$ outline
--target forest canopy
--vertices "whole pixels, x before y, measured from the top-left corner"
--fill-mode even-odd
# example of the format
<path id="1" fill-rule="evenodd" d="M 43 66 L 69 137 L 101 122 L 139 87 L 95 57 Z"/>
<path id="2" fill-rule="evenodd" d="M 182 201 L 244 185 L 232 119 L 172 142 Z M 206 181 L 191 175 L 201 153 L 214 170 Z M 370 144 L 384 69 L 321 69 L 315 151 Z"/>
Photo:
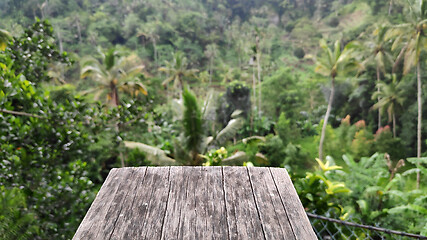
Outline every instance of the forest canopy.
<path id="1" fill-rule="evenodd" d="M 427 165 L 425 89 L 427 36 L 427 0 L 254 0 L 248 1 L 226 0 L 80 0 L 72 1 L 50 0 L 5 0 L 0 2 L 0 239 L 68 239 L 72 237 L 108 173 L 113 167 L 182 165 L 285 167 L 290 174 L 306 211 L 341 219 L 359 219 L 361 223 L 427 236 Z M 363 238 L 363 233 L 355 232 L 356 237 Z"/>

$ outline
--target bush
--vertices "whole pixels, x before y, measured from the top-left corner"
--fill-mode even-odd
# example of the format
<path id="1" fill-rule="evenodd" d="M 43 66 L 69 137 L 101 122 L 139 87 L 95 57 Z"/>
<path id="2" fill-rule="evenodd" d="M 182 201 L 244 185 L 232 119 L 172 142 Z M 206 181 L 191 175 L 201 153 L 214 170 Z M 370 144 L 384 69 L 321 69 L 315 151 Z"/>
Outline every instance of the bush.
<path id="1" fill-rule="evenodd" d="M 293 53 L 294 55 L 295 56 L 300 59 L 302 59 L 305 55 L 305 51 L 301 48 L 299 47 L 295 49 Z"/>
<path id="2" fill-rule="evenodd" d="M 293 22 L 288 22 L 290 23 L 286 24 L 285 29 L 285 31 L 289 33 L 292 32 L 292 31 L 295 27 L 295 23 Z"/>
<path id="3" fill-rule="evenodd" d="M 339 24 L 340 23 L 338 18 L 336 17 L 334 17 L 330 19 L 328 23 L 329 26 L 333 27 L 337 27 Z"/>

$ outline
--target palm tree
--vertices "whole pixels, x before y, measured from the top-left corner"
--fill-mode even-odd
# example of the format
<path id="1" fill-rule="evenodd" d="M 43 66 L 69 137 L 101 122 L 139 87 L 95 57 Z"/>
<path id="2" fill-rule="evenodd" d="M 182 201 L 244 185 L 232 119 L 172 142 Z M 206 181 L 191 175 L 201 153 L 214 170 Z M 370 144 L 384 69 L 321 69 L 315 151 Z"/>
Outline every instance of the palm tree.
<path id="1" fill-rule="evenodd" d="M 214 60 L 218 53 L 218 49 L 216 44 L 210 44 L 206 46 L 206 48 L 205 52 L 204 52 L 206 56 L 209 60 L 209 85 L 212 83 L 213 67 Z"/>
<path id="2" fill-rule="evenodd" d="M 376 27 L 373 33 L 374 38 L 370 39 L 365 42 L 366 49 L 369 49 L 369 54 L 362 64 L 365 65 L 374 61 L 376 66 L 377 86 L 377 92 L 381 91 L 378 84 L 381 80 L 381 73 L 385 74 L 386 72 L 385 67 L 386 63 L 393 64 L 393 58 L 391 54 L 385 46 L 387 42 L 385 38 L 388 28 L 388 26 L 383 24 Z M 378 114 L 378 129 L 382 128 L 381 127 L 381 112 L 379 109 Z M 378 97 L 377 101 L 379 102 L 380 98 Z"/>
<path id="3" fill-rule="evenodd" d="M 86 57 L 81 62 L 81 78 L 89 77 L 96 81 L 99 85 L 95 88 L 90 90 L 89 92 L 95 91 L 95 98 L 99 97 L 103 93 L 107 92 L 107 98 L 112 105 L 116 107 L 120 105 L 119 91 L 126 92 L 136 96 L 140 93 L 147 95 L 147 91 L 145 86 L 140 81 L 144 67 L 140 59 L 134 54 L 124 57 L 120 56 L 123 53 L 114 48 L 112 48 L 105 52 L 98 48 L 98 51 L 101 57 L 101 61 L 92 57 Z M 120 158 L 122 167 L 125 167 L 123 153 L 120 151 Z M 120 133 L 119 124 L 117 123 L 115 127 L 116 132 Z"/>
<path id="4" fill-rule="evenodd" d="M 157 21 L 155 22 L 150 22 L 146 24 L 140 28 L 138 28 L 138 32 L 137 35 L 138 37 L 142 36 L 152 42 L 154 54 L 154 60 L 156 69 L 158 66 L 158 62 L 157 43 L 158 39 L 159 41 L 159 36 L 157 33 Z"/>
<path id="5" fill-rule="evenodd" d="M 422 51 L 427 45 L 427 37 L 424 35 L 427 30 L 427 0 L 417 0 L 409 6 L 410 16 L 407 23 L 393 26 L 387 34 L 387 38 L 395 38 L 392 48 L 394 50 L 403 43 L 403 46 L 395 64 L 399 63 L 401 57 L 404 56 L 404 64 L 403 73 L 406 74 L 416 65 L 417 81 L 417 92 L 418 112 L 417 135 L 417 158 L 421 158 L 421 140 L 422 118 L 422 93 L 421 70 L 420 55 Z M 418 171 L 417 178 L 417 188 L 419 188 L 420 176 Z"/>
<path id="6" fill-rule="evenodd" d="M 194 77 L 195 75 L 198 71 L 197 69 L 188 69 L 188 66 L 187 59 L 183 54 L 182 52 L 177 52 L 173 54 L 173 60 L 172 62 L 166 61 L 165 67 L 163 67 L 159 68 L 159 71 L 165 72 L 168 76 L 162 83 L 163 86 L 167 86 L 169 83 L 173 81 L 173 83 L 174 89 L 178 89 L 179 93 L 179 96 L 182 91 L 183 85 L 183 78 L 186 77 Z"/>
<path id="7" fill-rule="evenodd" d="M 355 65 L 354 59 L 352 55 L 354 51 L 352 50 L 356 47 L 355 43 L 350 43 L 345 46 L 343 50 L 341 50 L 341 45 L 339 40 L 336 41 L 334 45 L 334 49 L 330 49 L 324 39 L 320 39 L 320 46 L 323 50 L 324 56 L 316 60 L 316 65 L 315 72 L 331 78 L 331 88 L 326 114 L 325 114 L 320 138 L 319 147 L 319 157 L 322 161 L 323 157 L 323 145 L 325 137 L 326 126 L 327 126 L 329 116 L 331 111 L 335 88 L 335 81 L 338 74 L 342 74 L 352 69 Z"/>
<path id="8" fill-rule="evenodd" d="M 0 51 L 4 51 L 5 50 L 8 43 L 10 41 L 11 37 L 10 33 L 5 30 L 1 29 L 0 30 Z"/>
<path id="9" fill-rule="evenodd" d="M 174 143 L 174 159 L 167 157 L 165 152 L 159 148 L 147 145 L 143 143 L 124 141 L 127 148 L 137 148 L 147 154 L 150 160 L 154 161 L 153 163 L 162 165 L 177 164 L 179 161 L 185 165 L 201 165 L 205 158 L 200 154 L 205 154 L 208 150 L 222 146 L 228 140 L 234 137 L 244 124 L 244 120 L 241 116 L 242 111 L 237 110 L 232 114 L 232 118 L 224 128 L 218 131 L 215 131 L 213 136 L 207 136 L 206 125 L 210 112 L 215 111 L 215 100 L 209 96 L 202 112 L 199 107 L 195 95 L 185 88 L 182 94 L 183 101 L 178 101 L 176 106 L 182 110 L 176 112 L 178 118 L 182 124 L 183 128 L 183 132 Z"/>
<path id="10" fill-rule="evenodd" d="M 393 135 L 396 139 L 396 112 L 403 108 L 404 97 L 405 91 L 402 86 L 404 82 L 397 82 L 395 74 L 393 75 L 393 79 L 391 83 L 387 84 L 384 82 L 380 82 L 377 84 L 380 91 L 373 94 L 373 99 L 377 98 L 381 99 L 377 103 L 373 105 L 373 109 L 378 109 L 383 114 L 386 110 L 388 114 L 388 120 L 393 123 Z"/>
<path id="11" fill-rule="evenodd" d="M 92 57 L 86 57 L 81 62 L 81 78 L 90 77 L 98 83 L 97 87 L 87 92 L 95 91 L 96 98 L 106 92 L 107 92 L 107 98 L 113 106 L 117 106 L 120 104 L 119 91 L 126 92 L 136 96 L 140 93 L 147 95 L 146 87 L 139 81 L 143 73 L 144 66 L 139 58 L 134 54 L 124 57 L 120 56 L 121 52 L 113 48 L 105 52 L 100 49 L 98 49 L 101 59 L 99 60 Z"/>

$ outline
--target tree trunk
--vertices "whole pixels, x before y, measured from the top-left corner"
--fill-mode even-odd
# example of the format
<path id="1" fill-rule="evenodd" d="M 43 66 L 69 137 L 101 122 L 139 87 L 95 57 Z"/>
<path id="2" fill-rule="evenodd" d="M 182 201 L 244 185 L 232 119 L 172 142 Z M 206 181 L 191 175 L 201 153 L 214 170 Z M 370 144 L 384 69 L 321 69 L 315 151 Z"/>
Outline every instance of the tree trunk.
<path id="1" fill-rule="evenodd" d="M 211 85 L 212 81 L 212 67 L 213 63 L 212 63 L 213 61 L 212 56 L 209 60 L 209 86 Z"/>
<path id="2" fill-rule="evenodd" d="M 400 62 L 405 54 L 406 50 L 408 46 L 408 44 L 406 44 L 401 50 L 398 55 L 395 62 L 394 63 L 392 69 L 392 74 L 396 72 L 397 67 Z"/>
<path id="3" fill-rule="evenodd" d="M 253 67 L 253 77 L 252 75 L 253 79 L 253 104 L 254 106 L 253 107 L 255 111 L 257 101 L 256 100 L 256 81 L 255 72 L 255 68 L 253 65 L 252 69 Z"/>
<path id="4" fill-rule="evenodd" d="M 260 56 L 262 54 L 258 53 L 257 60 L 257 64 L 258 80 L 258 115 L 260 119 L 261 117 L 261 105 L 262 101 L 261 94 L 261 73 Z"/>
<path id="5" fill-rule="evenodd" d="M 60 28 L 59 30 L 58 28 L 57 33 L 59 43 L 60 53 L 64 52 L 63 51 L 63 49 L 62 38 L 60 32 Z"/>
<path id="6" fill-rule="evenodd" d="M 392 8 L 393 4 L 393 0 L 390 0 L 389 4 L 388 15 L 391 15 Z"/>
<path id="7" fill-rule="evenodd" d="M 112 81 L 110 83 L 110 93 L 111 101 L 115 107 L 119 106 L 119 101 L 117 88 L 116 84 Z"/>
<path id="8" fill-rule="evenodd" d="M 417 134 L 417 158 L 421 158 L 421 139 L 422 119 L 422 92 L 421 73 L 420 59 L 418 59 L 417 68 L 417 91 L 418 111 L 418 115 Z M 420 173 L 418 170 L 417 175 L 417 189 L 419 189 L 420 185 Z"/>
<path id="9" fill-rule="evenodd" d="M 78 30 L 79 43 L 83 42 L 82 41 L 81 31 L 80 22 L 79 18 L 76 18 L 77 32 Z"/>
<path id="10" fill-rule="evenodd" d="M 156 41 L 153 37 L 152 44 L 153 44 L 154 56 L 155 65 L 156 69 L 158 68 L 158 64 L 157 53 Z"/>
<path id="11" fill-rule="evenodd" d="M 380 89 L 378 84 L 380 83 L 380 70 L 378 65 L 376 70 L 377 72 L 377 92 L 380 92 Z M 379 108 L 378 111 L 378 131 L 381 127 L 381 113 Z M 380 97 L 378 97 L 377 100 L 378 103 L 380 101 Z"/>
<path id="12" fill-rule="evenodd" d="M 119 101 L 117 87 L 112 80 L 110 83 L 110 94 L 111 100 L 114 106 L 117 107 L 119 106 Z M 123 152 L 119 150 L 119 155 L 121 163 L 121 167 L 125 167 Z M 115 125 L 116 134 L 118 135 L 120 133 L 120 129 L 118 121 Z M 121 144 L 120 142 L 119 144 Z"/>
<path id="13" fill-rule="evenodd" d="M 396 120 L 395 113 L 393 113 L 393 137 L 396 138 Z"/>
<path id="14" fill-rule="evenodd" d="M 335 88 L 334 90 L 335 78 L 336 77 L 332 77 L 331 86 L 331 90 L 329 98 L 327 110 L 325 115 L 322 130 L 319 145 L 319 159 L 323 160 L 323 147 L 326 131 L 326 129 L 328 121 L 329 116 L 331 111 Z"/>

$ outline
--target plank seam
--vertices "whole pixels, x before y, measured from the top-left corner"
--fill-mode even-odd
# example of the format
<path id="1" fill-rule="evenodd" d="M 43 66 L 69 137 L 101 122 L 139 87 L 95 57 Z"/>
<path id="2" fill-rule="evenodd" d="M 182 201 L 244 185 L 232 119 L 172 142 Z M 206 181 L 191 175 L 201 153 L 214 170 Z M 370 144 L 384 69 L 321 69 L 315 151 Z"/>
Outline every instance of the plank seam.
<path id="1" fill-rule="evenodd" d="M 181 203 L 179 218 L 178 227 L 177 235 L 177 239 L 181 239 L 179 237 L 181 232 L 182 232 L 181 228 L 182 212 L 182 208 L 185 207 L 185 205 L 183 206 Z M 186 204 L 185 203 L 187 199 L 188 191 L 188 185 L 189 179 L 188 174 L 185 174 L 185 168 L 184 170 L 184 174 L 185 178 L 184 179 L 186 180 L 185 195 L 184 194 L 185 198 L 186 199 L 183 199 L 182 203 L 183 203 Z"/>
<path id="2" fill-rule="evenodd" d="M 168 167 L 168 177 L 169 187 L 167 201 L 165 209 L 163 218 L 162 222 L 162 226 L 160 236 L 161 240 L 163 237 L 164 232 L 163 231 L 165 226 L 164 225 L 166 219 L 166 215 L 169 203 L 170 193 L 171 189 L 171 185 L 172 185 L 170 181 L 171 167 Z"/>
<path id="3" fill-rule="evenodd" d="M 277 211 L 275 207 L 273 207 L 274 212 L 278 220 L 278 223 L 280 227 L 280 231 L 282 234 L 282 236 L 285 236 L 285 232 L 283 232 L 283 228 L 282 223 L 280 220 L 280 218 Z M 274 202 L 272 197 L 271 196 L 270 194 L 270 201 L 272 205 L 273 206 L 274 206 Z M 267 185 L 267 183 L 265 179 L 264 180 L 265 185 Z M 287 213 L 286 216 L 288 219 Z M 273 181 L 274 183 L 274 178 Z M 270 175 L 271 177 L 271 174 Z M 290 226 L 290 223 L 289 224 Z"/>
<path id="4" fill-rule="evenodd" d="M 227 222 L 228 230 L 227 229 L 228 235 L 228 239 L 231 240 L 231 231 L 228 216 L 228 211 L 226 197 L 225 183 L 224 174 L 224 168 L 222 165 L 221 167 L 222 180 L 223 186 L 223 191 L 225 211 L 225 217 Z"/>
<path id="5" fill-rule="evenodd" d="M 133 206 L 137 195 L 136 193 L 138 189 L 142 184 L 144 182 L 147 171 L 147 167 L 145 167 L 144 176 L 142 178 L 142 183 L 137 185 L 135 189 L 135 192 L 133 200 L 132 199 L 131 209 L 133 209 Z M 115 228 L 115 226 L 111 234 L 109 239 L 111 239 L 114 234 Z M 117 221 L 119 217 L 118 217 L 116 221 L 117 223 Z M 136 172 L 138 171 L 136 168 Z M 116 224 L 115 222 L 115 224 L 114 227 Z M 120 214 L 119 215 L 120 217 Z"/>
<path id="6" fill-rule="evenodd" d="M 281 202 L 287 217 L 288 221 L 291 224 L 289 224 L 293 234 L 295 237 L 295 239 L 298 239 L 298 237 L 296 236 L 292 222 L 290 220 L 286 207 L 277 185 L 276 180 L 273 175 L 271 171 L 271 168 L 268 168 L 271 176 L 275 185 L 277 191 L 280 197 L 280 200 Z"/>
<path id="7" fill-rule="evenodd" d="M 111 238 L 115 229 L 116 224 L 120 215 L 122 210 L 123 210 L 123 206 L 121 203 L 120 206 L 121 204 L 120 209 L 118 212 L 118 214 L 114 222 L 113 226 L 113 230 L 111 232 L 109 237 L 108 238 L 108 239 L 112 239 Z M 132 178 L 135 174 L 136 170 L 134 169 L 131 170 L 134 170 L 130 175 L 131 180 Z M 126 199 L 130 191 L 127 191 L 126 195 L 122 200 Z M 122 187 L 122 184 L 120 184 L 119 187 L 119 189 L 121 185 Z M 111 207 L 110 205 L 110 207 L 109 210 Z"/>
<path id="8" fill-rule="evenodd" d="M 86 215 L 82 220 L 77 230 L 75 235 L 74 235 L 73 239 L 75 239 L 78 232 L 81 235 L 83 235 L 78 238 L 80 239 L 86 235 L 92 227 L 94 223 L 94 221 L 89 220 L 89 215 L 87 214 Z M 107 181 L 113 181 L 114 179 L 117 175 L 117 168 L 112 168 L 106 179 L 100 188 L 93 201 L 87 212 L 91 212 L 90 211 L 93 206 L 95 209 L 96 205 L 95 207 L 96 198 L 100 195 L 102 189 L 107 182 L 110 183 Z M 91 226 L 86 229 L 83 229 L 85 221 L 90 221 L 89 224 Z M 115 194 L 120 185 L 119 183 L 114 193 Z M 111 179 L 111 180 L 109 179 L 110 177 Z M 82 233 L 79 232 L 81 231 Z"/>
<path id="9" fill-rule="evenodd" d="M 144 215 L 144 224 L 143 226 L 145 227 L 147 223 L 147 221 L 146 221 L 148 214 L 149 216 L 149 211 L 153 201 L 153 195 L 156 190 L 154 186 L 151 190 L 150 197 L 147 205 L 147 209 L 145 210 L 147 210 Z M 142 239 L 145 239 L 145 235 L 147 234 L 147 231 L 143 232 L 141 232 L 141 235 L 144 235 L 144 238 Z M 159 169 L 159 167 L 153 167 L 150 169 Z M 153 177 L 153 183 L 155 182 L 154 175 Z"/>
<path id="10" fill-rule="evenodd" d="M 249 179 L 250 184 L 252 192 L 252 195 L 254 199 L 255 207 L 256 207 L 258 216 L 260 221 L 261 227 L 261 228 L 263 232 L 264 239 L 266 239 L 265 227 L 261 218 L 260 209 L 259 211 L 258 203 L 255 196 L 255 192 L 253 186 L 252 179 L 249 173 L 249 169 L 247 166 L 246 168 Z"/>

